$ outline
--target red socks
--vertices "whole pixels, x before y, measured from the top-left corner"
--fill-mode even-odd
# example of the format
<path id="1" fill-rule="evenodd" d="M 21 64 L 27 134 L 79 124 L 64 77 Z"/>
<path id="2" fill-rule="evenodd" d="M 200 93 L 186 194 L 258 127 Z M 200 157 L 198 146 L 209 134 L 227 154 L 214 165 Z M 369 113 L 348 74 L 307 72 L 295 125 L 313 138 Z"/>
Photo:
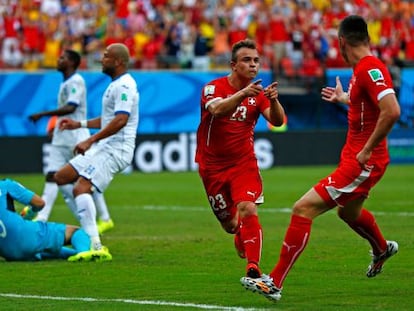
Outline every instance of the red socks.
<path id="1" fill-rule="evenodd" d="M 262 229 L 258 219 L 258 215 L 251 215 L 240 219 L 241 223 L 240 228 L 240 237 L 242 242 L 243 242 L 245 253 L 246 258 L 249 263 L 253 263 L 258 264 L 260 260 L 261 256 L 262 246 Z"/>
<path id="2" fill-rule="evenodd" d="M 286 233 L 281 250 L 279 260 L 278 262 L 270 274 L 276 286 L 281 289 L 284 280 L 295 262 L 306 246 L 309 239 L 312 224 L 312 220 L 301 216 L 295 215 L 291 215 L 291 221 Z"/>
<path id="3" fill-rule="evenodd" d="M 383 253 L 387 248 L 387 243 L 382 234 L 377 224 L 374 216 L 367 210 L 363 208 L 361 211 L 361 214 L 358 219 L 352 222 L 347 222 L 348 225 L 358 234 L 369 242 L 372 248 L 374 255 L 379 255 Z"/>

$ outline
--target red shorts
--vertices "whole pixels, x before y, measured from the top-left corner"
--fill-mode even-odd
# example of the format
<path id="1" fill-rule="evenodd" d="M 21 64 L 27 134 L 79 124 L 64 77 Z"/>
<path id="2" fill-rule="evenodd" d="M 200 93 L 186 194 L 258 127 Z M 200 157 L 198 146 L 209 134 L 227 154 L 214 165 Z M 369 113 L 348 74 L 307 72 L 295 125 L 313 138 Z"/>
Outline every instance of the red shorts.
<path id="1" fill-rule="evenodd" d="M 237 203 L 244 201 L 250 201 L 259 204 L 264 202 L 262 180 L 256 161 L 251 163 L 243 164 L 243 166 L 235 166 L 221 170 L 215 170 L 199 169 L 199 174 L 203 182 L 208 199 L 213 212 L 220 222 L 224 222 L 234 218 L 237 212 Z"/>
<path id="2" fill-rule="evenodd" d="M 387 164 L 382 165 L 374 164 L 370 170 L 362 170 L 359 165 L 351 165 L 340 165 L 333 173 L 319 181 L 319 183 L 314 186 L 315 191 L 322 197 L 326 204 L 331 207 L 340 206 L 344 206 L 349 202 L 359 198 L 367 198 L 370 190 L 381 178 L 384 174 L 387 166 Z"/>

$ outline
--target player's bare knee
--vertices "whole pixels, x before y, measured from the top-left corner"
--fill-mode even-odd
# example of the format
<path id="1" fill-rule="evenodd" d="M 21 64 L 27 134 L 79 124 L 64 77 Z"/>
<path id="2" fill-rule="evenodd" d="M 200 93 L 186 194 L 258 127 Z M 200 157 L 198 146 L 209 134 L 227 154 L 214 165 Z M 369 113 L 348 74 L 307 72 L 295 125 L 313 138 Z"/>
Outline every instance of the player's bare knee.
<path id="1" fill-rule="evenodd" d="M 76 197 L 82 194 L 89 193 L 87 194 L 92 194 L 94 189 L 95 189 L 89 180 L 86 179 L 82 177 L 80 177 L 77 181 L 74 186 L 73 193 L 75 197 Z"/>
<path id="2" fill-rule="evenodd" d="M 311 213 L 312 215 L 313 208 L 311 204 L 305 200 L 303 199 L 299 199 L 301 200 L 296 201 L 292 209 L 292 214 L 301 216 L 306 217 L 310 217 Z"/>
<path id="3" fill-rule="evenodd" d="M 243 218 L 252 215 L 256 215 L 257 213 L 257 205 L 253 202 L 240 202 L 237 206 L 240 217 L 241 218 Z"/>
<path id="4" fill-rule="evenodd" d="M 54 174 L 54 181 L 59 185 L 64 185 L 66 183 L 66 179 L 64 178 L 64 174 L 60 173 L 62 172 L 59 172 L 59 171 Z"/>

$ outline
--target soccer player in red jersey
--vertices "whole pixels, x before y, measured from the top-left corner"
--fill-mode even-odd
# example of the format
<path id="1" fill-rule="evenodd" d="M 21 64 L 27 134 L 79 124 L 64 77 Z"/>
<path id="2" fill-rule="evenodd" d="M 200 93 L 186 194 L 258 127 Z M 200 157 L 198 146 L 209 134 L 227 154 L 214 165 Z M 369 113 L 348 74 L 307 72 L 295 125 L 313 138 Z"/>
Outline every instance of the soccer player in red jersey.
<path id="1" fill-rule="evenodd" d="M 373 277 L 380 273 L 384 262 L 398 251 L 398 243 L 385 240 L 372 213 L 362 207 L 370 191 L 383 175 L 389 162 L 386 137 L 400 116 L 400 110 L 390 75 L 385 65 L 371 53 L 367 25 L 363 18 L 353 15 L 343 19 L 340 25 L 338 34 L 341 54 L 345 60 L 354 70 L 349 86 L 348 92 L 344 92 L 339 77 L 336 81 L 336 87 L 324 87 L 321 92 L 323 99 L 332 103 L 340 102 L 348 105 L 348 129 L 346 141 L 342 151 L 339 165 L 330 175 L 322 179 L 294 204 L 291 219 L 281 249 L 279 260 L 269 275 L 263 274 L 261 278 L 256 279 L 245 277 L 241 279 L 242 286 L 254 292 L 258 292 L 273 301 L 280 300 L 283 283 L 293 265 L 305 248 L 309 239 L 313 219 L 334 207 L 338 207 L 338 216 L 361 237 L 367 240 L 372 248 L 372 260 L 366 273 L 367 277 Z"/>
<path id="2" fill-rule="evenodd" d="M 262 229 L 258 219 L 257 206 L 264 202 L 262 181 L 254 151 L 254 128 L 260 115 L 273 125 L 278 126 L 282 125 L 284 120 L 284 110 L 278 100 L 277 82 L 273 82 L 268 87 L 263 87 L 260 80 L 253 81 L 259 70 L 260 58 L 254 41 L 247 39 L 235 43 L 232 47 L 231 65 L 231 73 L 210 82 L 204 86 L 201 96 L 201 121 L 198 128 L 197 137 L 196 161 L 199 166 L 199 173 L 205 188 L 206 193 L 213 212 L 223 228 L 228 233 L 235 235 L 235 247 L 240 257 L 247 260 L 246 275 L 253 277 L 261 277 L 259 265 L 262 246 Z"/>

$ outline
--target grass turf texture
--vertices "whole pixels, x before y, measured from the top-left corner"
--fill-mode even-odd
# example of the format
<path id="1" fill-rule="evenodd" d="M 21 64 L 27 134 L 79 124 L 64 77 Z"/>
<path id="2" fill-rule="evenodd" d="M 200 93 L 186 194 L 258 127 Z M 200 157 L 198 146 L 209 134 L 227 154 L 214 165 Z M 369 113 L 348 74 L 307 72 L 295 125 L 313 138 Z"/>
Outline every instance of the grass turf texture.
<path id="1" fill-rule="evenodd" d="M 315 219 L 309 244 L 285 282 L 281 301 L 275 304 L 258 295 L 245 291 L 239 283 L 240 277 L 244 275 L 245 262 L 238 258 L 234 249 L 232 236 L 224 233 L 208 207 L 206 197 L 197 173 L 173 173 L 117 175 L 105 194 L 116 228 L 103 235 L 102 240 L 109 248 L 114 258 L 110 263 L 71 263 L 61 260 L 26 263 L 8 263 L 0 260 L 0 310 L 199 310 L 203 309 L 224 310 L 262 309 L 299 310 L 411 310 L 414 303 L 413 289 L 414 269 L 412 262 L 414 255 L 412 232 L 414 225 L 414 200 L 411 196 L 414 177 L 414 166 L 402 165 L 391 165 L 382 181 L 373 190 L 365 206 L 374 212 L 386 238 L 398 241 L 400 245 L 399 253 L 385 264 L 383 273 L 372 279 L 366 277 L 365 272 L 370 260 L 368 243 L 360 238 L 337 218 L 334 210 Z M 290 218 L 289 210 L 292 204 L 313 184 L 332 170 L 330 166 L 314 167 L 281 167 L 262 172 L 265 189 L 265 204 L 260 207 L 260 217 L 264 232 L 264 242 L 261 266 L 265 273 L 270 272 L 278 256 L 280 245 Z M 51 216 L 52 221 L 75 223 L 60 194 Z M 43 175 L 1 176 L 14 178 L 40 194 L 43 187 Z"/>

